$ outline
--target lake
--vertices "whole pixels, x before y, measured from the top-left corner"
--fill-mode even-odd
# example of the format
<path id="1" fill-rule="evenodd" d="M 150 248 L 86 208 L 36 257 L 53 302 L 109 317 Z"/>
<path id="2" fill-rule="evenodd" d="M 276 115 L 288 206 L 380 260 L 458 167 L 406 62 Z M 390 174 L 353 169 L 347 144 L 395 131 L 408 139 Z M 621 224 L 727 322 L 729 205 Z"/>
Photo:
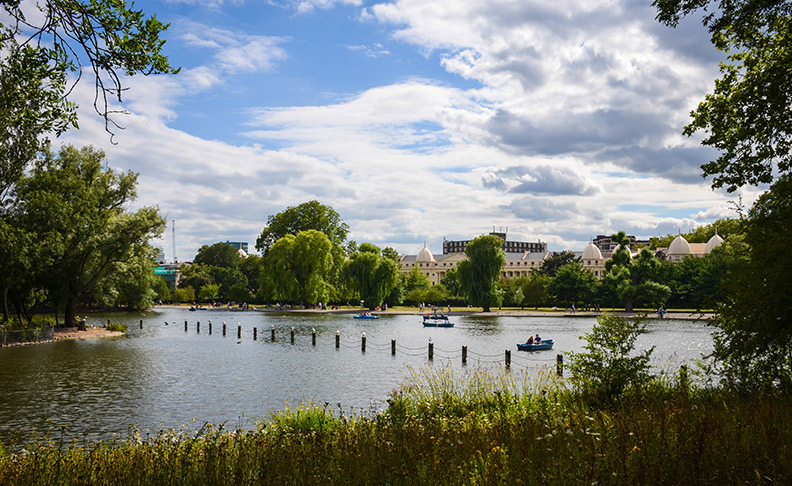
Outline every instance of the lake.
<path id="1" fill-rule="evenodd" d="M 101 326 L 109 318 L 130 328 L 124 337 L 65 341 L 0 349 L 0 441 L 5 442 L 18 431 L 22 434 L 50 429 L 50 437 L 59 437 L 63 425 L 65 438 L 107 439 L 126 436 L 131 425 L 155 434 L 164 429 L 197 429 L 205 422 L 252 429 L 254 421 L 267 418 L 271 412 L 309 401 L 347 412 L 368 413 L 384 408 L 390 392 L 410 377 L 410 370 L 431 367 L 462 369 L 461 346 L 468 346 L 467 369 L 482 366 L 503 368 L 505 350 L 512 350 L 512 371 L 523 370 L 530 374 L 555 367 L 556 354 L 583 350 L 581 336 L 590 331 L 595 321 L 594 317 L 453 316 L 454 329 L 423 328 L 419 315 L 386 315 L 377 320 L 354 320 L 351 315 L 308 311 L 295 313 L 212 310 L 190 312 L 185 309 L 163 308 L 141 314 L 90 315 L 87 324 Z M 653 358 L 654 369 L 676 370 L 682 363 L 690 363 L 712 350 L 712 331 L 704 321 L 657 319 L 648 321 L 648 333 L 638 338 L 638 349 L 656 346 Z M 553 350 L 530 353 L 517 351 L 515 344 L 536 333 L 556 340 Z M 434 361 L 429 361 L 427 355 L 429 339 L 434 345 Z M 396 340 L 397 355 L 391 356 L 391 340 Z M 366 337 L 366 352 L 360 350 L 363 332 Z M 334 346 L 337 331 L 340 336 L 340 348 Z M 227 335 L 222 335 L 222 322 L 227 322 Z M 275 327 L 276 341 L 271 340 L 271 328 Z M 316 346 L 312 345 L 312 331 L 316 331 Z M 237 326 L 242 327 L 241 338 L 237 338 Z M 253 328 L 258 330 L 257 340 L 253 340 Z"/>

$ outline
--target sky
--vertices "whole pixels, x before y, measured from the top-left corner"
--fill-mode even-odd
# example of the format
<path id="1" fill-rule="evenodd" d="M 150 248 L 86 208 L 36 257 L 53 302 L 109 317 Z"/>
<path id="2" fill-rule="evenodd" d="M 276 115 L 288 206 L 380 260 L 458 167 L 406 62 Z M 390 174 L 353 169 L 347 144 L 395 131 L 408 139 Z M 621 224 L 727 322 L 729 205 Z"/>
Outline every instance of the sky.
<path id="1" fill-rule="evenodd" d="M 129 112 L 113 119 L 124 127 L 111 141 L 100 118 L 92 111 L 93 83 L 82 81 L 72 96 L 81 106 L 79 130 L 72 130 L 55 142 L 103 148 L 110 168 L 139 173 L 138 199 L 129 207 L 156 206 L 169 223 L 164 235 L 152 243 L 163 248 L 168 261 L 176 260 L 191 261 L 199 247 L 226 240 L 249 242 L 251 251 L 269 216 L 312 199 L 334 208 L 350 228 L 349 238 L 414 255 L 425 244 L 435 254 L 442 253 L 442 239 L 465 240 L 503 228 L 511 241 L 546 241 L 550 250 L 582 250 L 593 237 L 622 230 L 640 238 L 673 234 L 735 214 L 731 200 L 749 204 L 758 195 L 755 188 L 732 194 L 713 189 L 701 175 L 700 165 L 717 157 L 716 152 L 700 145 L 701 136 L 682 136 L 690 112 L 713 88 L 722 54 L 715 50 L 698 17 L 687 18 L 675 30 L 658 23 L 650 0 L 447 0 L 442 2 L 337 0 L 138 0 L 134 6 L 170 24 L 163 49 L 173 65 L 181 67 L 180 74 L 129 77 L 121 108 Z"/>

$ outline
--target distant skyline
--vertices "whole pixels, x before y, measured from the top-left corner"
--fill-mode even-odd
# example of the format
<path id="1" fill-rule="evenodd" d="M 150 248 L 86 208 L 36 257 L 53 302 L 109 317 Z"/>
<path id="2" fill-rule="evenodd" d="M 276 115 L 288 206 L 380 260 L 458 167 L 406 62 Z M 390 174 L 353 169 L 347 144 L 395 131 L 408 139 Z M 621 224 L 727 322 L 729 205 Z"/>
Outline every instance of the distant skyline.
<path id="1" fill-rule="evenodd" d="M 123 108 L 130 112 L 114 119 L 126 128 L 116 134 L 114 146 L 92 110 L 93 84 L 85 77 L 74 94 L 81 107 L 80 126 L 55 142 L 102 147 L 112 168 L 140 173 L 136 206 L 157 205 L 169 224 L 162 238 L 152 242 L 172 260 L 171 221 L 176 220 L 176 257 L 190 261 L 201 246 L 227 240 L 249 242 L 251 252 L 268 216 L 312 199 L 333 207 L 350 227 L 349 238 L 415 255 L 425 242 L 433 253 L 441 251 L 443 238 L 458 240 L 489 233 L 492 227 L 509 227 L 509 240 L 548 242 L 548 250 L 582 249 L 592 237 L 621 230 L 641 238 L 685 231 L 733 214 L 729 200 L 749 206 L 761 190 L 749 187 L 735 194 L 712 190 L 698 167 L 716 154 L 680 133 L 692 110 L 714 86 L 720 59 L 698 17 L 684 20 L 676 30 L 658 24 L 650 1 L 449 1 L 445 2 L 330 0 L 252 2 L 247 0 L 144 0 L 134 6 L 171 24 L 164 50 L 180 75 L 129 78 Z"/>

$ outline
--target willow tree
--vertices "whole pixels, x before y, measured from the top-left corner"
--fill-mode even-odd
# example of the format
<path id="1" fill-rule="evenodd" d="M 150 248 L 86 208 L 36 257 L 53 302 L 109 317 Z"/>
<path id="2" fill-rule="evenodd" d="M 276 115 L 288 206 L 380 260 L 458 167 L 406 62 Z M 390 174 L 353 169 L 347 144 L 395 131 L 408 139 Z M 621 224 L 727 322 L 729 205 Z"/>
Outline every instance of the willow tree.
<path id="1" fill-rule="evenodd" d="M 399 265 L 393 258 L 389 256 L 390 252 L 382 251 L 375 245 L 368 243 L 363 243 L 357 248 L 357 252 L 351 254 L 345 263 L 342 272 L 342 279 L 348 287 L 356 291 L 360 299 L 364 301 L 364 305 L 370 309 L 380 306 L 399 283 Z"/>
<path id="2" fill-rule="evenodd" d="M 502 293 L 497 284 L 505 263 L 505 255 L 502 249 L 503 240 L 493 235 L 484 235 L 471 240 L 466 246 L 465 252 L 467 259 L 460 262 L 458 266 L 458 271 L 460 286 L 469 299 L 472 305 L 481 306 L 485 312 L 489 312 L 493 306 L 499 306 L 503 297 Z"/>
<path id="3" fill-rule="evenodd" d="M 304 304 L 327 301 L 331 294 L 331 284 L 328 278 L 332 276 L 334 268 L 333 245 L 324 233 L 316 230 L 300 231 L 296 236 L 288 234 L 276 241 L 265 257 L 265 271 L 273 288 L 272 293 L 273 298 Z"/>

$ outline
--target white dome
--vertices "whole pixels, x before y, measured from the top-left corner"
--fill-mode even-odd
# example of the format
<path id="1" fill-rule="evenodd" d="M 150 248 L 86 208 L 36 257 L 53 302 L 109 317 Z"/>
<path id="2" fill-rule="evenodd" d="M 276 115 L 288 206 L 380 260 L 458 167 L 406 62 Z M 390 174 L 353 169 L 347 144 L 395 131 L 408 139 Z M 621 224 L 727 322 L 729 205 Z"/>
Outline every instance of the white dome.
<path id="1" fill-rule="evenodd" d="M 600 249 L 595 245 L 591 242 L 589 242 L 583 251 L 581 259 L 584 260 L 600 260 L 603 258 Z"/>
<path id="2" fill-rule="evenodd" d="M 425 245 L 424 248 L 420 250 L 416 258 L 416 262 L 436 262 L 436 261 L 432 254 Z"/>
<path id="3" fill-rule="evenodd" d="M 705 250 L 705 254 L 709 254 L 712 250 L 722 244 L 724 241 L 716 232 L 709 240 L 706 245 Z"/>
<path id="4" fill-rule="evenodd" d="M 691 255 L 691 249 L 689 243 L 680 235 L 673 240 L 668 249 L 667 253 L 670 257 L 670 255 Z"/>

